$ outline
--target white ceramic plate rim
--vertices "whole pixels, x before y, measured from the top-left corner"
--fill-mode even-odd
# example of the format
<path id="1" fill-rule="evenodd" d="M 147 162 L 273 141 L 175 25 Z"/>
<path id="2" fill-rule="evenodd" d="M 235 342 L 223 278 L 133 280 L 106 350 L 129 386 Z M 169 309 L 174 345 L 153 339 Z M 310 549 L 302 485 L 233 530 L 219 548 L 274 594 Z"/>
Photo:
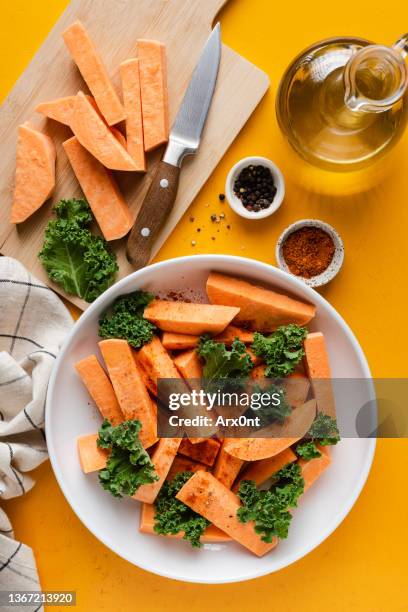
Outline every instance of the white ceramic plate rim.
<path id="1" fill-rule="evenodd" d="M 88 319 L 93 317 L 93 309 L 102 302 L 111 302 L 134 279 L 136 279 L 145 268 L 129 275 L 119 281 L 100 296 L 81 316 L 67 336 L 55 362 L 49 382 L 45 410 L 45 429 L 50 460 L 55 476 L 64 495 L 73 510 L 81 521 L 96 538 L 118 555 L 134 565 L 134 560 L 110 542 L 85 518 L 73 496 L 65 485 L 63 475 L 55 458 L 56 454 L 52 439 L 51 424 L 51 403 L 50 399 L 53 395 L 59 369 L 62 365 L 71 340 L 81 326 L 85 324 Z M 283 569 L 306 555 L 320 544 L 334 531 L 347 515 L 355 503 L 367 479 L 373 461 L 376 444 L 376 438 L 368 441 L 369 445 L 359 479 L 355 486 L 354 491 L 340 511 L 334 515 L 328 526 L 312 544 L 298 547 L 281 566 L 274 568 L 273 572 Z M 342 327 L 352 344 L 358 356 L 366 379 L 371 379 L 371 373 L 365 356 L 354 334 L 344 320 L 328 302 L 314 290 L 306 285 L 300 280 L 274 267 L 274 272 L 285 278 L 289 276 L 292 283 L 308 296 L 311 302 L 323 304 Z M 223 578 L 207 578 L 193 579 L 188 576 L 181 577 L 169 571 L 160 571 L 153 564 L 145 563 L 142 558 L 136 566 L 161 576 L 179 581 L 210 584 L 231 583 L 254 579 L 272 573 L 269 568 L 260 568 L 258 572 L 243 573 L 227 579 Z M 216 261 L 226 265 L 230 262 L 241 263 L 243 269 L 249 260 L 254 267 L 267 272 L 272 266 L 249 258 L 227 255 L 197 255 L 175 258 L 150 265 L 149 270 L 156 270 L 162 268 L 170 267 L 174 261 L 189 263 L 193 257 L 198 258 L 210 268 Z M 371 396 L 375 397 L 374 388 L 371 384 Z"/>

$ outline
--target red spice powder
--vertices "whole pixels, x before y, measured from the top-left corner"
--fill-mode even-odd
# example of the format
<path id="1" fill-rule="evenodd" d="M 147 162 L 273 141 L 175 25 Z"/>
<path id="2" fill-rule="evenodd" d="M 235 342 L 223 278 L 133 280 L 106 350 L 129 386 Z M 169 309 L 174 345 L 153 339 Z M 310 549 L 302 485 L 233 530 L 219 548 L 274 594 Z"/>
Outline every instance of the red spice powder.
<path id="1" fill-rule="evenodd" d="M 290 234 L 283 244 L 282 252 L 289 269 L 294 275 L 309 279 L 322 273 L 330 264 L 334 256 L 335 248 L 333 241 L 330 235 L 319 227 L 304 227 Z"/>

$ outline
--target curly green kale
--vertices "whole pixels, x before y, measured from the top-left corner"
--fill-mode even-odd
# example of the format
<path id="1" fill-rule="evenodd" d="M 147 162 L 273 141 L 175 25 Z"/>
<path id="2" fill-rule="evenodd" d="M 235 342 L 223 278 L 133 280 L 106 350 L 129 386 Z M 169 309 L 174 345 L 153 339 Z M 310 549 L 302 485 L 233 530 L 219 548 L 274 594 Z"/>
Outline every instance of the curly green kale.
<path id="1" fill-rule="evenodd" d="M 304 355 L 303 342 L 307 334 L 307 330 L 295 324 L 290 324 L 285 326 L 280 326 L 277 330 L 267 337 L 258 332 L 254 333 L 254 341 L 251 347 L 256 356 L 263 358 L 266 364 L 265 373 L 265 377 L 284 377 L 290 374 L 294 371 L 296 365 L 300 362 Z"/>
<path id="2" fill-rule="evenodd" d="M 156 533 L 163 535 L 175 535 L 184 531 L 183 539 L 189 541 L 193 547 L 201 547 L 200 539 L 210 522 L 192 510 L 182 502 L 174 497 L 189 479 L 193 476 L 193 472 L 183 472 L 176 475 L 172 481 L 167 481 L 163 484 L 155 503 L 155 522 L 154 529 Z"/>
<path id="3" fill-rule="evenodd" d="M 255 532 L 260 535 L 262 540 L 269 543 L 276 537 L 283 539 L 287 537 L 292 516 L 290 508 L 296 507 L 299 498 L 304 490 L 304 481 L 299 464 L 290 463 L 275 474 L 273 485 L 267 490 L 259 490 L 254 481 L 246 480 L 241 482 L 238 495 L 243 505 L 237 510 L 237 517 L 243 524 L 253 520 Z"/>
<path id="4" fill-rule="evenodd" d="M 336 420 L 330 416 L 319 411 L 315 418 L 315 419 L 305 437 L 317 442 L 322 446 L 333 445 L 337 444 L 340 440 L 340 435 Z"/>
<path id="5" fill-rule="evenodd" d="M 141 485 L 151 483 L 158 480 L 153 463 L 141 443 L 138 435 L 141 429 L 141 423 L 137 420 L 127 420 L 114 427 L 106 418 L 100 428 L 97 443 L 98 447 L 110 450 L 106 468 L 99 470 L 99 481 L 102 487 L 116 497 L 132 496 Z"/>
<path id="6" fill-rule="evenodd" d="M 272 383 L 265 387 L 258 385 L 254 385 L 251 389 L 252 396 L 257 393 L 271 395 L 271 400 L 268 406 L 261 405 L 257 410 L 252 409 L 253 414 L 259 418 L 260 427 L 262 428 L 274 422 L 283 423 L 286 417 L 290 416 L 292 409 L 287 401 L 284 389 Z M 279 402 L 274 401 L 277 394 L 279 397 Z"/>
<path id="7" fill-rule="evenodd" d="M 321 457 L 323 455 L 319 450 L 316 445 L 312 440 L 308 442 L 302 442 L 297 445 L 295 449 L 296 454 L 301 458 L 308 461 L 312 459 Z"/>
<path id="8" fill-rule="evenodd" d="M 253 365 L 250 355 L 247 353 L 245 344 L 237 339 L 234 340 L 229 351 L 224 343 L 214 341 L 214 340 L 203 335 L 200 339 L 197 349 L 197 353 L 204 363 L 203 372 L 203 378 L 210 382 L 216 380 L 239 378 L 243 379 L 247 377 L 252 369 Z"/>
<path id="9" fill-rule="evenodd" d="M 146 306 L 154 299 L 154 295 L 150 293 L 142 291 L 138 291 L 119 297 L 114 303 L 109 312 L 104 314 L 99 321 L 99 336 L 103 338 L 119 338 L 127 340 L 128 343 L 135 348 L 140 348 L 145 344 L 151 341 L 156 328 L 152 323 L 143 318 L 143 313 Z"/>
<path id="10" fill-rule="evenodd" d="M 45 240 L 39 258 L 46 270 L 51 280 L 62 286 L 67 293 L 76 295 L 88 302 L 92 302 L 111 285 L 114 280 L 118 268 L 115 255 L 108 250 L 106 241 L 102 238 L 91 233 L 87 227 L 92 221 L 92 216 L 88 203 L 84 200 L 70 199 L 72 200 L 62 200 L 55 206 L 56 219 L 50 220 L 45 231 Z"/>

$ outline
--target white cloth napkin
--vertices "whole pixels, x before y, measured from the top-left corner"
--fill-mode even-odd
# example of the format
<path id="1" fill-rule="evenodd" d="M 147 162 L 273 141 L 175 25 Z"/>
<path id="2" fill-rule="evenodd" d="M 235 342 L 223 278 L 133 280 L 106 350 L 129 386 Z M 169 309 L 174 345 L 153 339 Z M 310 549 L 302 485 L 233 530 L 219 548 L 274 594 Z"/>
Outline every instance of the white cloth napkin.
<path id="1" fill-rule="evenodd" d="M 22 495 L 33 487 L 34 481 L 27 473 L 48 458 L 44 431 L 44 408 L 48 380 L 58 351 L 73 322 L 69 312 L 54 292 L 31 276 L 20 263 L 10 258 L 0 256 L 0 501 Z M 0 590 L 39 590 L 38 574 L 32 550 L 22 543 L 15 541 L 12 527 L 4 511 L 0 508 Z M 27 612 L 35 607 L 23 607 Z"/>

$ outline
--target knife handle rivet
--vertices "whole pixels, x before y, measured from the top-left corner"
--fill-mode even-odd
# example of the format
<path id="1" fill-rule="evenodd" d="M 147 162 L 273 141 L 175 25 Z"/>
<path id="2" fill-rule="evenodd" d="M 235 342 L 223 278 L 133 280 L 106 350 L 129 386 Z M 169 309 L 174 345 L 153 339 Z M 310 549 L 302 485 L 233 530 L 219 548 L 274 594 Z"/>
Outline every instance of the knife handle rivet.
<path id="1" fill-rule="evenodd" d="M 169 181 L 166 179 L 164 178 L 160 180 L 160 186 L 163 188 L 167 188 L 169 185 Z"/>
<path id="2" fill-rule="evenodd" d="M 141 229 L 141 232 L 140 232 L 143 237 L 148 237 L 150 234 L 150 229 L 146 227 L 145 227 Z"/>

